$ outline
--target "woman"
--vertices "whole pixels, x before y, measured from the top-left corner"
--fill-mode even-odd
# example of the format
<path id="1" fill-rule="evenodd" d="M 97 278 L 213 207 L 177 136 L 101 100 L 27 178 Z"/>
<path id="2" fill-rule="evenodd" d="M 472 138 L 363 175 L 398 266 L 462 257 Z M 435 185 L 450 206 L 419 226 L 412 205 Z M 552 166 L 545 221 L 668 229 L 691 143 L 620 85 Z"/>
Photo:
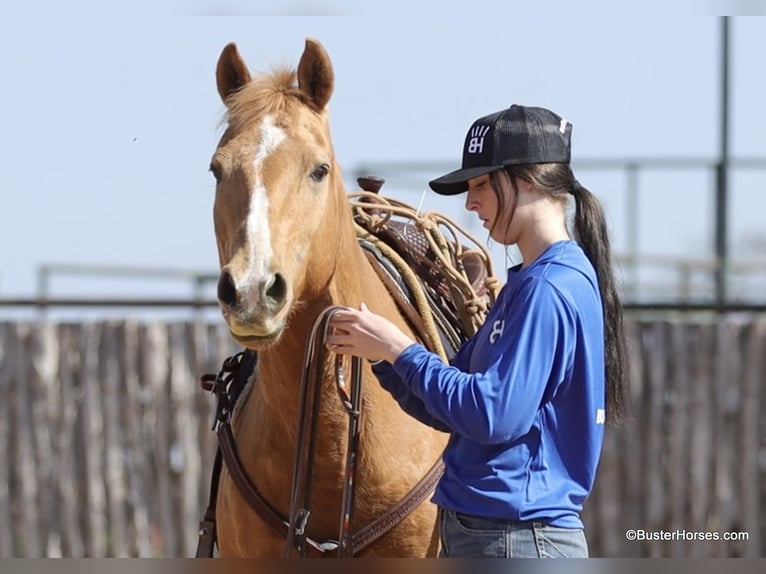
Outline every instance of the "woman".
<path id="1" fill-rule="evenodd" d="M 446 469 L 432 499 L 440 508 L 441 557 L 586 557 L 588 553 L 580 511 L 593 486 L 606 422 L 617 422 L 625 413 L 626 365 L 621 306 L 616 289 L 604 216 L 598 200 L 576 180 L 570 166 L 571 124 L 548 109 L 515 105 L 474 121 L 465 138 L 462 167 L 429 183 L 436 194 L 451 195 L 467 192 L 465 208 L 475 212 L 496 242 L 518 246 L 523 262 L 509 269 L 507 281 L 481 329 L 464 344 L 449 366 L 386 320 L 364 307 L 336 313 L 326 345 L 335 352 L 362 356 L 373 362 L 375 375 L 406 412 L 427 424 L 452 433 L 444 458 Z M 574 242 L 568 232 L 565 212 L 570 195 L 575 199 Z"/>

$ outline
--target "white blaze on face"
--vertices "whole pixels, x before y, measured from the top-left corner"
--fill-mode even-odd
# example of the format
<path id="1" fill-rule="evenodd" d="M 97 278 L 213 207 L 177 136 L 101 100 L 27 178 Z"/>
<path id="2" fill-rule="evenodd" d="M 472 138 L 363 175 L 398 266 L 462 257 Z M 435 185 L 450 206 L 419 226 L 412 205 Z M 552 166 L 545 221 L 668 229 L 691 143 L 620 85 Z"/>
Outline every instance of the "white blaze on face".
<path id="1" fill-rule="evenodd" d="M 274 124 L 273 118 L 267 114 L 260 125 L 260 140 L 256 150 L 254 159 L 255 183 L 251 196 L 247 226 L 247 232 L 250 243 L 249 257 L 250 273 L 256 277 L 264 277 L 269 269 L 270 260 L 272 256 L 268 211 L 269 206 L 267 193 L 262 174 L 262 167 L 265 160 L 278 146 L 286 137 L 284 130 Z"/>

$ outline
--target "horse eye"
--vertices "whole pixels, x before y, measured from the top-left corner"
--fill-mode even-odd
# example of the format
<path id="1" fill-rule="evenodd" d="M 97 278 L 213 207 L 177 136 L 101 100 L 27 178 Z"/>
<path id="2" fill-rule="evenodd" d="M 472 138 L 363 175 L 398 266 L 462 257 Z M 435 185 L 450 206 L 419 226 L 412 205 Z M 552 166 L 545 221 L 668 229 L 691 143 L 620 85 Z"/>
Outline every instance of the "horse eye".
<path id="1" fill-rule="evenodd" d="M 210 165 L 209 170 L 212 174 L 218 183 L 221 179 L 221 167 L 214 163 Z"/>
<path id="2" fill-rule="evenodd" d="M 330 169 L 329 165 L 325 164 L 320 164 L 322 165 L 317 166 L 311 174 L 312 179 L 317 182 L 321 182 L 328 174 Z"/>

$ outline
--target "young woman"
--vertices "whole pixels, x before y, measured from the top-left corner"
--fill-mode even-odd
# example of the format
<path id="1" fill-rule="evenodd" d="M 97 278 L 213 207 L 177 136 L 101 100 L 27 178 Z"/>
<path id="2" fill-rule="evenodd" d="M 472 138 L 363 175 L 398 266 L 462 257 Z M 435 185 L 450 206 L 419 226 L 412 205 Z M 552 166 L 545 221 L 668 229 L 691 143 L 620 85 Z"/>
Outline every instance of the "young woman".
<path id="1" fill-rule="evenodd" d="M 439 507 L 442 557 L 586 557 L 588 553 L 580 511 L 593 486 L 606 422 L 615 422 L 624 416 L 627 372 L 621 305 L 616 288 L 604 215 L 597 199 L 575 179 L 570 166 L 571 124 L 548 109 L 515 105 L 474 121 L 465 138 L 462 167 L 429 183 L 436 194 L 451 195 L 467 192 L 465 208 L 476 213 L 496 242 L 518 246 L 524 261 L 508 270 L 508 278 L 482 328 L 463 347 L 448 366 L 385 319 L 364 307 L 336 313 L 327 345 L 333 351 L 368 358 L 379 380 L 406 412 L 427 424 L 452 433 L 444 458 L 446 470 L 432 499 Z M 574 239 L 570 238 L 565 212 L 571 197 L 575 202 Z"/>

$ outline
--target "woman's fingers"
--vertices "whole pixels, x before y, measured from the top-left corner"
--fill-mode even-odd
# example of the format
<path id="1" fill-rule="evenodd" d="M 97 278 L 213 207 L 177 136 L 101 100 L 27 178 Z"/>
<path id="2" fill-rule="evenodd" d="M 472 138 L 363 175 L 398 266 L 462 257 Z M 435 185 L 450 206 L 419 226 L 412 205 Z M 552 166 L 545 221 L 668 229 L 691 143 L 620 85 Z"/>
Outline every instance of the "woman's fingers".
<path id="1" fill-rule="evenodd" d="M 381 358 L 385 352 L 386 342 L 390 329 L 389 322 L 368 310 L 365 304 L 361 304 L 359 310 L 351 309 L 344 309 L 336 311 L 329 322 L 330 327 L 325 342 L 328 349 L 339 354 L 351 354 L 374 360 Z"/>
<path id="2" fill-rule="evenodd" d="M 334 327 L 345 324 L 352 323 L 358 320 L 359 316 L 359 312 L 352 309 L 346 310 L 340 310 L 335 312 L 332 316 L 329 324 Z"/>
<path id="3" fill-rule="evenodd" d="M 334 325 L 330 324 L 331 329 L 328 336 L 328 337 L 332 335 L 350 335 L 351 333 L 347 325 Z"/>

